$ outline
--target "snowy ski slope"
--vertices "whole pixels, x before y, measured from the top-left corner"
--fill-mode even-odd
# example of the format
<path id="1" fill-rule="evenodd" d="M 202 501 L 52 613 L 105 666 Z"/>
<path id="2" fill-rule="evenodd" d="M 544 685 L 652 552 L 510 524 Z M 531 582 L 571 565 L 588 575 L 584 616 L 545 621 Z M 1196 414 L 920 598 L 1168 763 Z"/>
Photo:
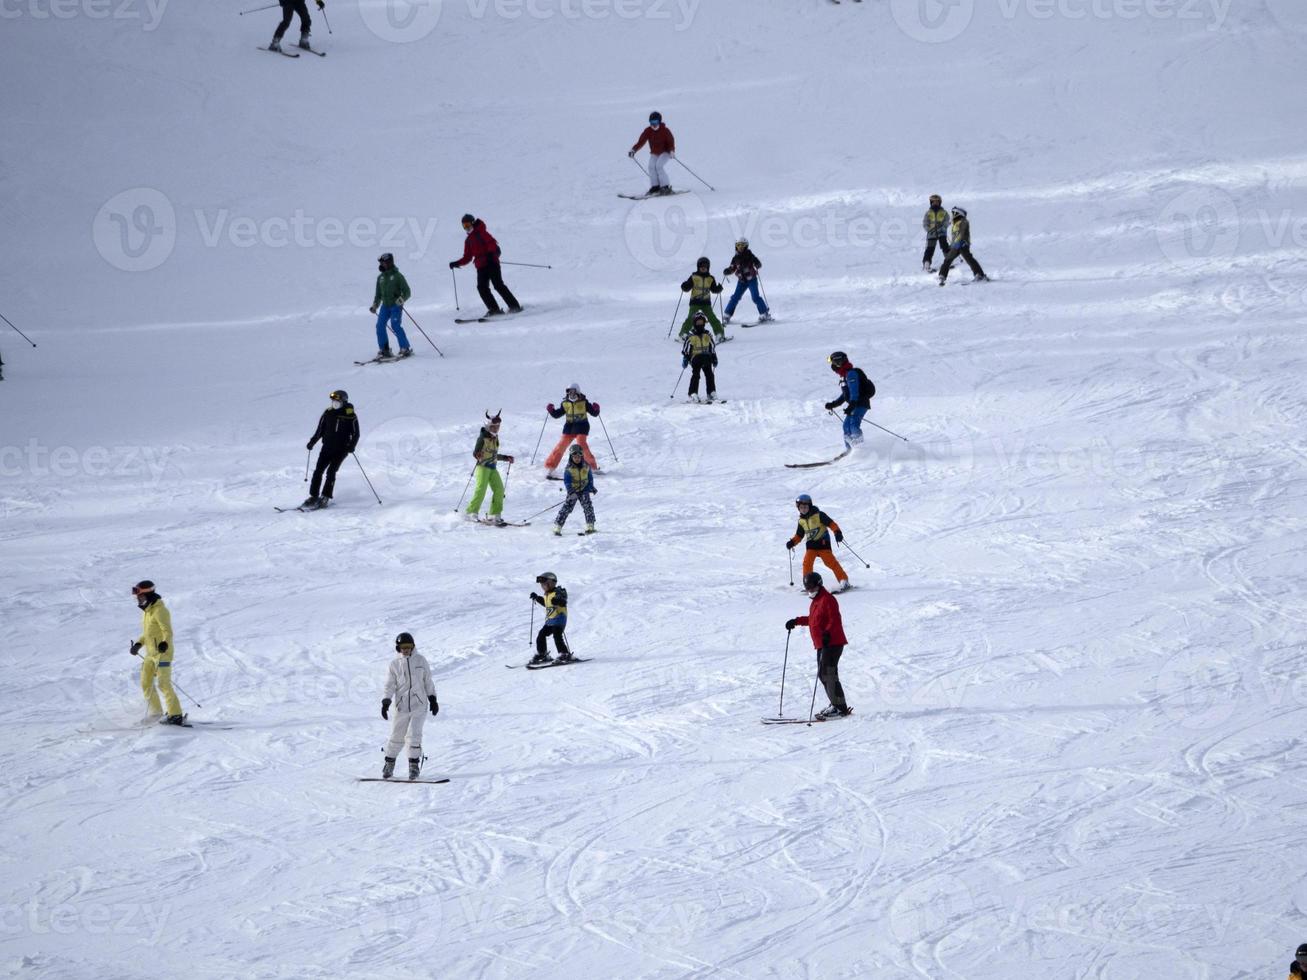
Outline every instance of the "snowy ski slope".
<path id="1" fill-rule="evenodd" d="M 1295 0 L 961 0 L 740 0 L 340 2 L 314 30 L 327 58 L 264 55 L 276 11 L 239 16 L 240 4 L 25 0 L 0 6 L 0 310 L 40 344 L 0 334 L 0 609 L 8 638 L 0 653 L 0 965 L 20 977 L 861 978 L 1247 978 L 1282 975 L 1304 932 L 1304 478 L 1307 159 L 1302 140 L 1307 13 Z M 840 598 L 850 642 L 841 667 L 854 717 L 816 727 L 759 725 L 777 706 L 787 618 L 807 611 L 783 550 L 801 491 L 833 515 L 871 568 L 840 551 L 857 589 Z M 563 498 L 528 461 L 549 403 L 574 379 L 603 407 L 598 536 L 552 538 L 546 514 L 526 528 L 469 527 L 454 512 L 482 412 L 504 410 L 503 451 L 515 454 L 505 515 L 520 520 Z M 680 349 L 666 338 L 681 282 L 701 253 L 723 268 L 739 234 L 752 240 L 778 320 L 721 347 L 720 407 L 670 399 Z M 435 672 L 443 710 L 427 724 L 428 787 L 355 783 L 381 768 L 380 685 L 397 631 L 412 630 Z M 211 729 L 140 729 L 131 583 L 156 580 L 177 628 L 176 678 Z M 377 504 L 351 461 L 329 512 L 276 514 L 304 497 L 302 446 L 335 387 L 356 403 Z M 461 254 L 463 211 L 484 216 L 509 260 L 554 266 L 504 271 L 529 313 L 510 322 L 456 327 L 451 318 L 481 309 L 465 271 L 456 312 L 447 261 Z M 447 357 L 410 330 L 419 357 L 397 365 L 354 367 L 375 348 L 369 306 L 377 252 L 392 251 L 415 290 L 410 310 Z M 826 354 L 839 347 L 879 386 L 871 417 L 911 442 L 871 429 L 866 448 L 833 467 L 796 474 L 782 463 L 828 458 L 841 449 Z M 920 271 L 920 219 L 930 192 L 969 209 L 987 286 L 959 270 L 942 291 Z M 533 578 L 548 568 L 571 592 L 570 640 L 592 663 L 532 674 L 503 668 L 527 659 Z M 646 185 L 625 155 L 651 109 L 663 111 L 684 161 L 717 190 L 672 167 L 683 196 L 654 203 L 618 199 Z M 804 635 L 789 647 L 785 713 L 807 713 L 815 665 Z"/>

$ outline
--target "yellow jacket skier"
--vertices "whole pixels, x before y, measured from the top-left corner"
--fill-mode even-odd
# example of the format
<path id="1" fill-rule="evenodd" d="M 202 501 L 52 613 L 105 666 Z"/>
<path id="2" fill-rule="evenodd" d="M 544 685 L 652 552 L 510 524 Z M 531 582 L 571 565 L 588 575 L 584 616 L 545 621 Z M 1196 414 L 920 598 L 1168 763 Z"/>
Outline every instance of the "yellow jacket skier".
<path id="1" fill-rule="evenodd" d="M 181 706 L 171 681 L 171 671 L 173 659 L 173 633 L 170 615 L 152 581 L 144 580 L 133 587 L 132 592 L 142 613 L 142 634 L 130 647 L 131 654 L 141 656 L 142 664 L 140 677 L 142 690 L 147 702 L 148 717 L 156 718 L 163 714 L 160 696 L 166 701 L 167 714 L 162 723 L 179 725 L 184 722 Z"/>

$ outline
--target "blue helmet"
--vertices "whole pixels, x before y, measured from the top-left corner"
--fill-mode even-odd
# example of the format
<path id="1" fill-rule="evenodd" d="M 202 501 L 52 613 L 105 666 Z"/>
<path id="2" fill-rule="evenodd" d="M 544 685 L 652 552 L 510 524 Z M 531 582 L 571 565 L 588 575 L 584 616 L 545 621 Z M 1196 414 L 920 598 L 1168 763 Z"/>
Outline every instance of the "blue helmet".
<path id="1" fill-rule="evenodd" d="M 813 502 L 811 496 L 805 493 L 806 494 L 800 494 L 796 499 L 796 505 L 803 504 L 811 506 Z"/>

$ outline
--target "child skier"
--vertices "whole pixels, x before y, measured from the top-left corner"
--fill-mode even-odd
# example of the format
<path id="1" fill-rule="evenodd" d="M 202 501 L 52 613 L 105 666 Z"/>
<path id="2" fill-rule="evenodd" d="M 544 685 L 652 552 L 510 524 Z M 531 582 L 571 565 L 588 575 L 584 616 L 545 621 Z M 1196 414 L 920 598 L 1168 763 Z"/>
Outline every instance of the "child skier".
<path id="1" fill-rule="evenodd" d="M 965 260 L 973 273 L 975 282 L 989 281 L 983 269 L 971 253 L 971 230 L 966 210 L 956 206 L 952 210 L 951 246 L 939 273 L 939 285 L 944 286 L 953 263 L 960 256 Z"/>
<path id="2" fill-rule="evenodd" d="M 162 724 L 181 725 L 184 720 L 181 706 L 171 681 L 173 635 L 170 614 L 152 581 L 142 580 L 131 589 L 142 612 L 142 635 L 129 646 L 131 654 L 142 658 L 140 681 L 147 705 L 147 719 L 158 719 L 163 713 L 160 697 L 162 693 L 168 714 L 162 718 Z"/>
<path id="3" fill-rule="evenodd" d="M 819 557 L 836 576 L 840 592 L 849 587 L 848 576 L 834 555 L 831 540 L 832 531 L 836 543 L 842 542 L 843 534 L 839 525 L 824 512 L 814 506 L 811 495 L 805 493 L 797 497 L 798 522 L 796 533 L 786 544 L 787 550 L 792 550 L 801 541 L 806 541 L 802 569 L 805 576 L 814 571 L 816 561 Z"/>
<path id="4" fill-rule="evenodd" d="M 698 402 L 698 389 L 701 373 L 705 378 L 707 400 L 710 404 L 716 397 L 714 368 L 719 364 L 714 342 L 706 330 L 707 319 L 703 311 L 694 313 L 692 330 L 684 342 L 682 353 L 682 368 L 690 367 L 692 371 L 688 392 L 689 398 Z"/>
<path id="5" fill-rule="evenodd" d="M 831 705 L 817 714 L 816 718 L 824 720 L 847 716 L 853 712 L 847 704 L 838 673 L 838 663 L 847 642 L 842 626 L 842 620 L 838 602 L 833 595 L 824 588 L 822 577 L 814 571 L 805 575 L 803 581 L 804 588 L 811 599 L 809 614 L 788 620 L 785 625 L 788 632 L 798 626 L 808 626 L 818 659 L 818 674 Z"/>
<path id="6" fill-rule="evenodd" d="M 853 366 L 843 351 L 835 351 L 827 358 L 831 368 L 840 378 L 840 397 L 824 404 L 829 412 L 845 403 L 843 426 L 844 443 L 847 450 L 863 441 L 861 423 L 870 406 L 870 402 L 875 394 L 875 387 L 862 370 Z"/>
<path id="7" fill-rule="evenodd" d="M 536 635 L 536 653 L 529 663 L 534 664 L 550 663 L 551 659 L 546 650 L 546 639 L 552 635 L 557 655 L 557 662 L 568 662 L 573 656 L 564 636 L 567 623 L 567 591 L 557 584 L 557 576 L 550 571 L 537 576 L 536 581 L 541 587 L 544 594 L 531 593 L 531 600 L 545 608 L 545 623 Z"/>
<path id="8" fill-rule="evenodd" d="M 587 522 L 585 534 L 595 533 L 595 515 L 591 497 L 598 492 L 594 483 L 592 470 L 584 458 L 581 445 L 573 445 L 569 453 L 569 464 L 564 473 L 564 478 L 567 496 L 555 519 L 553 532 L 556 536 L 561 534 L 567 519 L 579 500 Z"/>
<path id="9" fill-rule="evenodd" d="M 923 228 L 926 234 L 926 244 L 922 263 L 924 272 L 934 272 L 933 260 L 937 245 L 943 256 L 947 256 L 949 250 L 948 237 L 949 215 L 942 207 L 942 198 L 938 195 L 931 195 L 928 209 L 923 218 Z"/>
<path id="10" fill-rule="evenodd" d="M 393 703 L 395 714 L 391 727 L 391 734 L 385 750 L 382 778 L 390 780 L 400 750 L 407 740 L 409 747 L 409 780 L 417 780 L 422 762 L 422 733 L 427 710 L 435 717 L 439 710 L 436 691 L 427 659 L 415 651 L 415 640 L 409 632 L 400 632 L 395 641 L 396 657 L 389 663 L 380 712 L 383 720 L 389 720 L 389 712 Z"/>
<path id="11" fill-rule="evenodd" d="M 587 464 L 598 473 L 599 468 L 588 445 L 589 423 L 588 416 L 598 416 L 601 408 L 597 402 L 590 402 L 581 391 L 578 384 L 574 382 L 566 388 L 565 396 L 560 406 L 556 407 L 551 403 L 545 407 L 552 418 L 565 418 L 562 436 L 550 452 L 544 463 L 546 471 L 551 473 L 559 465 L 568 446 L 574 439 L 582 451 Z"/>
<path id="12" fill-rule="evenodd" d="M 735 254 L 730 263 L 724 270 L 723 276 L 737 275 L 737 283 L 734 291 L 724 310 L 723 325 L 729 325 L 740 300 L 747 289 L 759 313 L 759 322 L 769 322 L 772 318 L 768 306 L 759 291 L 759 271 L 762 263 L 751 250 L 747 238 L 740 238 L 735 244 Z"/>
<path id="13" fill-rule="evenodd" d="M 402 325 L 403 305 L 411 296 L 410 288 L 405 278 L 396 267 L 392 253 L 387 252 L 378 257 L 378 273 L 373 302 L 369 312 L 377 314 L 376 331 L 379 358 L 388 358 L 393 356 L 388 340 L 387 327 L 394 333 L 399 343 L 399 357 L 407 357 L 413 354 Z"/>
<path id="14" fill-rule="evenodd" d="M 337 472 L 341 465 L 355 449 L 360 435 L 358 419 L 345 391 L 337 390 L 330 393 L 330 407 L 321 415 L 316 431 L 305 447 L 310 452 L 320 439 L 322 446 L 310 485 L 310 496 L 302 503 L 301 508 L 326 508 L 332 499 Z"/>
<path id="15" fill-rule="evenodd" d="M 486 412 L 487 425 L 481 429 L 474 448 L 475 468 L 475 490 L 466 512 L 468 520 L 480 520 L 479 513 L 488 486 L 492 493 L 491 505 L 486 523 L 503 527 L 506 523 L 501 516 L 504 500 L 504 483 L 497 470 L 497 462 L 505 461 L 512 465 L 515 457 L 499 453 L 499 433 L 502 418 L 498 412 L 492 417 Z"/>
<path id="16" fill-rule="evenodd" d="M 699 314 L 703 314 L 712 325 L 718 341 L 726 340 L 724 327 L 712 310 L 713 296 L 721 293 L 723 288 L 710 273 L 710 260 L 706 257 L 701 257 L 697 260 L 696 271 L 680 285 L 682 292 L 690 294 L 687 315 L 680 332 L 680 336 L 683 340 L 690 331 L 693 320 Z"/>
<path id="17" fill-rule="evenodd" d="M 628 156 L 634 159 L 636 153 L 647 143 L 650 150 L 649 168 L 647 172 L 651 183 L 648 196 L 672 194 L 673 190 L 666 169 L 671 160 L 675 157 L 675 140 L 673 134 L 663 123 L 661 114 L 655 110 L 649 116 L 648 125 L 642 132 L 636 144 L 630 148 Z"/>

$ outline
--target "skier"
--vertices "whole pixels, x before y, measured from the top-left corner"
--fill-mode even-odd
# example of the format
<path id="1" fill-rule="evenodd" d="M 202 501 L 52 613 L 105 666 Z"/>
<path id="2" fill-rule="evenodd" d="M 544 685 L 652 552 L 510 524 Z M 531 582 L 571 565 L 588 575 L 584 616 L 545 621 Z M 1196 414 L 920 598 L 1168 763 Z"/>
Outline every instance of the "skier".
<path id="1" fill-rule="evenodd" d="M 692 371 L 688 392 L 690 398 L 698 402 L 698 391 L 701 372 L 705 378 L 707 399 L 710 404 L 716 397 L 714 369 L 718 366 L 718 359 L 713 341 L 706 331 L 707 319 L 703 311 L 694 313 L 692 331 L 685 339 L 682 352 L 682 368 L 690 367 Z"/>
<path id="2" fill-rule="evenodd" d="M 140 682 L 147 705 L 147 719 L 156 719 L 163 715 L 162 695 L 167 708 L 167 715 L 162 718 L 162 724 L 181 725 L 184 720 L 181 706 L 171 681 L 173 634 L 170 614 L 152 581 L 142 580 L 131 589 L 142 612 L 142 635 L 130 644 L 131 655 L 142 655 Z"/>
<path id="3" fill-rule="evenodd" d="M 409 780 L 416 780 L 419 776 L 422 760 L 421 738 L 427 710 L 435 717 L 439 710 L 436 691 L 427 659 L 415 651 L 415 640 L 409 632 L 400 632 L 395 641 L 396 657 L 389 663 L 381 706 L 382 720 L 389 720 L 389 711 L 393 703 L 395 711 L 390 737 L 385 750 L 382 778 L 390 780 L 400 750 L 407 740 L 409 747 Z"/>
<path id="4" fill-rule="evenodd" d="M 565 418 L 562 436 L 550 452 L 544 463 L 546 471 L 552 472 L 560 463 L 567 448 L 574 440 L 582 450 L 586 463 L 597 473 L 599 468 L 588 445 L 589 423 L 588 416 L 600 416 L 600 405 L 596 402 L 590 402 L 581 391 L 578 384 L 574 382 L 567 387 L 561 406 L 550 404 L 545 407 L 552 418 Z"/>
<path id="5" fill-rule="evenodd" d="M 498 316 L 504 313 L 491 291 L 492 285 L 504 300 L 510 313 L 521 313 L 522 307 L 503 281 L 500 260 L 501 250 L 496 240 L 488 231 L 484 221 L 469 213 L 462 216 L 461 223 L 466 235 L 464 254 L 461 259 L 453 260 L 448 264 L 452 270 L 472 262 L 477 272 L 477 290 L 487 308 L 487 316 Z"/>
<path id="6" fill-rule="evenodd" d="M 485 522 L 497 526 L 506 526 L 501 515 L 504 501 L 504 483 L 497 470 L 497 462 L 506 460 L 511 466 L 515 458 L 511 455 L 499 454 L 499 434 L 502 419 L 498 411 L 493 417 L 486 412 L 487 425 L 481 429 L 474 449 L 476 486 L 466 513 L 469 520 L 480 520 L 479 513 L 488 486 L 492 495 L 490 510 Z"/>
<path id="7" fill-rule="evenodd" d="M 833 554 L 831 531 L 837 544 L 843 541 L 843 532 L 836 522 L 814 505 L 811 496 L 805 493 L 797 496 L 796 505 L 799 514 L 796 532 L 785 547 L 791 551 L 801 540 L 806 542 L 802 569 L 805 576 L 814 571 L 816 561 L 819 557 L 836 576 L 840 592 L 850 586 L 847 574 Z"/>
<path id="8" fill-rule="evenodd" d="M 712 308 L 713 296 L 721 293 L 723 288 L 710 273 L 710 260 L 706 257 L 700 257 L 697 261 L 695 272 L 681 284 L 682 292 L 690 294 L 686 319 L 683 323 L 679 336 L 683 340 L 689 333 L 693 319 L 701 312 L 711 322 L 718 341 L 726 340 L 725 329 L 714 313 Z"/>
<path id="9" fill-rule="evenodd" d="M 281 51 L 281 41 L 289 27 L 293 16 L 298 15 L 300 23 L 301 34 L 298 46 L 304 49 L 311 49 L 309 41 L 311 30 L 311 20 L 308 12 L 306 0 L 280 0 L 280 5 L 282 12 L 282 19 L 274 34 L 269 50 Z M 325 0 L 316 0 L 317 7 L 320 11 L 325 9 Z"/>
<path id="10" fill-rule="evenodd" d="M 673 134 L 663 123 L 661 114 L 655 110 L 649 115 L 648 125 L 642 132 L 636 144 L 630 149 L 628 156 L 634 159 L 636 153 L 647 143 L 651 152 L 648 170 L 651 185 L 648 196 L 673 194 L 666 170 L 668 164 L 675 156 L 675 140 Z"/>
<path id="11" fill-rule="evenodd" d="M 410 288 L 405 278 L 396 267 L 392 253 L 387 252 L 378 257 L 378 273 L 373 302 L 369 312 L 378 315 L 376 330 L 379 357 L 388 358 L 393 356 L 388 340 L 387 325 L 394 333 L 399 343 L 399 357 L 407 357 L 413 354 L 402 325 L 403 305 L 411 296 Z"/>
<path id="12" fill-rule="evenodd" d="M 1297 948 L 1295 958 L 1289 967 L 1288 980 L 1302 980 L 1302 978 L 1307 977 L 1307 943 L 1303 943 Z"/>
<path id="13" fill-rule="evenodd" d="M 322 413 L 316 431 L 305 447 L 310 452 L 320 439 L 322 446 L 312 477 L 309 496 L 300 507 L 307 508 L 326 508 L 332 499 L 337 471 L 346 458 L 354 452 L 360 436 L 358 419 L 345 391 L 337 390 L 330 393 L 330 407 Z"/>
<path id="14" fill-rule="evenodd" d="M 965 260 L 973 273 L 975 282 L 989 281 L 983 269 L 971 253 L 971 230 L 966 210 L 955 206 L 952 210 L 951 246 L 939 273 L 939 285 L 945 285 L 951 267 L 959 256 Z"/>
<path id="15" fill-rule="evenodd" d="M 531 660 L 531 664 L 550 663 L 551 659 L 546 650 L 546 639 L 552 635 L 557 655 L 557 662 L 568 662 L 573 656 L 564 636 L 567 623 L 567 591 L 557 584 L 557 576 L 550 571 L 537 576 L 536 581 L 544 594 L 531 593 L 531 600 L 545 609 L 545 622 L 536 635 L 536 653 Z"/>
<path id="16" fill-rule="evenodd" d="M 553 531 L 556 536 L 562 534 L 562 528 L 579 499 L 587 522 L 585 534 L 595 533 L 595 515 L 591 498 L 597 491 L 594 483 L 592 470 L 585 460 L 581 445 L 573 445 L 569 453 L 569 464 L 564 473 L 564 478 L 567 496 L 555 519 Z"/>
<path id="17" fill-rule="evenodd" d="M 811 600 L 809 614 L 788 620 L 785 625 L 788 632 L 799 626 L 808 626 L 812 640 L 817 651 L 818 674 L 831 705 L 817 714 L 817 718 L 824 720 L 848 716 L 853 711 L 847 704 L 838 673 L 838 663 L 847 643 L 838 602 L 833 595 L 824 588 L 821 575 L 815 571 L 804 575 L 803 586 Z"/>
<path id="18" fill-rule="evenodd" d="M 843 428 L 845 448 L 849 449 L 863 441 L 861 423 L 869 408 L 876 391 L 875 387 L 862 370 L 853 366 L 843 351 L 834 351 L 828 359 L 832 370 L 840 376 L 841 397 L 824 404 L 827 410 L 831 411 L 845 403 Z"/>
<path id="19" fill-rule="evenodd" d="M 759 322 L 767 322 L 773 319 L 766 303 L 760 294 L 758 273 L 761 267 L 761 262 L 751 250 L 747 238 L 740 238 L 735 244 L 736 254 L 724 271 L 723 276 L 737 275 L 737 283 L 733 294 L 724 311 L 723 325 L 729 325 L 740 300 L 747 288 L 759 313 Z"/>
<path id="20" fill-rule="evenodd" d="M 947 257 L 949 250 L 948 237 L 949 215 L 942 207 L 942 199 L 938 194 L 930 196 L 929 207 L 923 218 L 923 228 L 926 234 L 926 244 L 922 263 L 924 272 L 934 272 L 933 260 L 937 245 L 943 256 Z"/>

